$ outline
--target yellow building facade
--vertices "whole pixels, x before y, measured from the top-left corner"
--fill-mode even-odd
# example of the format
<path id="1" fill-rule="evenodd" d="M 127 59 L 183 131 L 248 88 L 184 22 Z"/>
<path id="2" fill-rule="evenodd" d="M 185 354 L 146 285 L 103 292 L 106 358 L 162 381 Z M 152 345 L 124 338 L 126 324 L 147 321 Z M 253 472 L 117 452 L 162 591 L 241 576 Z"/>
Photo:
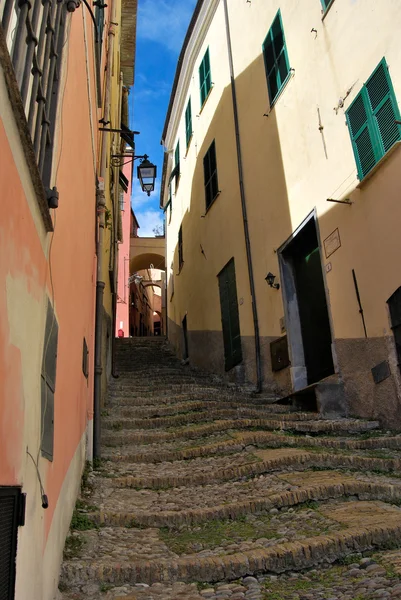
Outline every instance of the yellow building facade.
<path id="1" fill-rule="evenodd" d="M 267 0 L 262 3 L 233 0 L 199 0 L 179 60 L 162 138 L 166 150 L 160 203 L 166 214 L 166 244 L 168 335 L 178 352 L 192 363 L 223 374 L 233 381 L 254 383 L 258 391 L 267 391 L 279 398 L 291 396 L 304 405 L 310 402 L 326 415 L 356 415 L 378 419 L 395 429 L 401 425 L 400 346 L 400 267 L 401 237 L 398 230 L 401 153 L 400 113 L 401 77 L 399 72 L 401 8 L 398 2 L 335 0 Z"/>

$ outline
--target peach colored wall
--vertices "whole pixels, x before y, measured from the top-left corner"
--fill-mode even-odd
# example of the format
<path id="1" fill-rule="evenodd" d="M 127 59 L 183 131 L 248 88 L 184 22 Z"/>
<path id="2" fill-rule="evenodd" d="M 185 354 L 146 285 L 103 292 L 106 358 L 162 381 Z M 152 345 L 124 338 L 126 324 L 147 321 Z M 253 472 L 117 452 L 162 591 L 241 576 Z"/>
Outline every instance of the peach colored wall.
<path id="1" fill-rule="evenodd" d="M 130 242 L 131 220 L 131 198 L 132 180 L 133 172 L 132 163 L 128 163 L 123 167 L 123 172 L 129 181 L 128 191 L 124 193 L 124 209 L 121 213 L 122 217 L 122 224 L 123 240 L 118 246 L 118 269 L 117 292 L 116 327 L 115 335 L 118 336 L 118 330 L 121 328 L 124 332 L 124 337 L 129 337 L 130 333 L 129 328 L 129 287 L 128 280 L 129 276 Z"/>
<path id="2" fill-rule="evenodd" d="M 59 564 L 85 457 L 85 434 L 93 416 L 93 367 L 96 260 L 95 250 L 96 156 L 98 129 L 94 69 L 92 24 L 80 8 L 71 17 L 71 27 L 64 66 L 54 163 L 56 171 L 53 178 L 59 192 L 59 208 L 52 212 L 55 225 L 54 233 L 46 234 L 40 216 L 12 110 L 8 100 L 3 73 L 0 66 L 0 177 L 2 209 L 0 224 L 0 396 L 0 485 L 20 485 L 27 494 L 26 525 L 19 530 L 16 584 L 16 598 L 51 600 L 56 592 Z M 26 453 L 26 448 L 36 458 L 41 441 L 41 401 L 40 384 L 47 302 L 54 295 L 55 312 L 59 326 L 54 425 L 54 455 L 52 463 L 39 455 L 38 464 L 50 507 L 43 511 L 35 469 Z M 82 373 L 82 353 L 84 336 L 89 350 L 89 378 Z M 49 261 L 52 268 L 52 279 L 49 270 Z"/>

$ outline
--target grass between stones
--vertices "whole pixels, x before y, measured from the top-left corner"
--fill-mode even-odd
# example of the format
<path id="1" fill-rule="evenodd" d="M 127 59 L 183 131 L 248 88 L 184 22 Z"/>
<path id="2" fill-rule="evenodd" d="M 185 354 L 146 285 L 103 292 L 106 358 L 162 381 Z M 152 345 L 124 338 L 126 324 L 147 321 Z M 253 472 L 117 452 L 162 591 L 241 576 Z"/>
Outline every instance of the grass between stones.
<path id="1" fill-rule="evenodd" d="M 86 541 L 77 533 L 73 533 L 66 538 L 63 554 L 64 560 L 71 560 L 79 555 Z"/>
<path id="2" fill-rule="evenodd" d="M 221 547 L 223 552 L 239 550 L 234 545 L 244 542 L 254 542 L 261 547 L 269 545 L 269 540 L 281 540 L 285 537 L 289 539 L 310 537 L 345 528 L 342 524 L 333 521 L 318 512 L 319 503 L 310 501 L 300 506 L 286 510 L 278 511 L 274 510 L 273 514 L 248 515 L 234 520 L 212 520 L 200 525 L 175 528 L 164 527 L 160 529 L 160 538 L 170 550 L 179 555 L 196 553 L 202 551 Z"/>

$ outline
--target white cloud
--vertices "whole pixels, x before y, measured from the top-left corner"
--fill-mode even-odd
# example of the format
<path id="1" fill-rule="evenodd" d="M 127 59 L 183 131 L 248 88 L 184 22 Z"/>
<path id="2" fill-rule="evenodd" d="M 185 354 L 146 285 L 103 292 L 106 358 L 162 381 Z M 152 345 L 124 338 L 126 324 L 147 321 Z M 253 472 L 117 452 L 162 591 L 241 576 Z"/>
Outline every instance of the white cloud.
<path id="1" fill-rule="evenodd" d="M 147 77 L 140 73 L 138 73 L 137 78 L 137 84 L 140 79 L 140 86 L 137 85 L 135 96 L 135 101 L 142 100 L 157 100 L 165 96 L 168 96 L 171 90 L 171 84 L 161 80 L 154 81 L 150 80 L 150 82 Z"/>
<path id="2" fill-rule="evenodd" d="M 148 210 L 154 205 L 159 203 L 160 191 L 160 181 L 156 180 L 155 184 L 155 188 L 149 197 L 145 192 L 142 191 L 138 178 L 137 180 L 136 176 L 133 180 L 132 185 L 131 203 L 134 211 L 136 213 L 141 210 L 148 209 Z"/>
<path id="3" fill-rule="evenodd" d="M 179 52 L 183 42 L 184 36 L 191 18 L 195 4 L 195 0 L 144 0 L 139 6 L 138 15 L 138 29 L 137 34 L 139 38 L 145 39 L 163 44 L 169 50 L 175 53 Z"/>
<path id="4" fill-rule="evenodd" d="M 153 229 L 157 227 L 163 226 L 163 211 L 155 209 L 151 209 L 149 210 L 136 212 L 136 216 L 140 226 L 138 233 L 139 237 L 154 237 L 155 235 Z"/>

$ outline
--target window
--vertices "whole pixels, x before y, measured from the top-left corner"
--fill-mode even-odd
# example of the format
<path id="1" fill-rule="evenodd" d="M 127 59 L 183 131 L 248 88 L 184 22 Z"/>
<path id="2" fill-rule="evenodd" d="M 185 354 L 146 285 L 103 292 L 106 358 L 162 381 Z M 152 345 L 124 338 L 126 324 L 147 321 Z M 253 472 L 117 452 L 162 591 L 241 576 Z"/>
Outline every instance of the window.
<path id="1" fill-rule="evenodd" d="M 190 141 L 192 137 L 192 116 L 191 101 L 191 97 L 188 102 L 187 107 L 185 112 L 185 116 L 186 138 L 186 144 L 187 148 L 188 148 Z"/>
<path id="2" fill-rule="evenodd" d="M 323 11 L 326 12 L 329 7 L 334 1 L 335 0 L 321 0 L 322 8 L 323 6 Z"/>
<path id="3" fill-rule="evenodd" d="M 400 119 L 400 115 L 386 61 L 384 58 L 371 76 L 346 112 L 346 116 L 357 166 L 359 180 L 363 179 L 375 165 L 401 137 L 401 127 L 394 122 Z"/>
<path id="4" fill-rule="evenodd" d="M 234 259 L 231 259 L 218 276 L 220 297 L 224 348 L 225 360 L 225 371 L 229 370 L 242 361 L 242 353 L 240 327 L 237 296 L 235 268 Z"/>
<path id="5" fill-rule="evenodd" d="M 279 10 L 267 35 L 263 45 L 263 51 L 270 103 L 273 104 L 285 82 L 289 74 L 290 70 L 289 61 L 286 46 L 280 10 Z"/>
<path id="6" fill-rule="evenodd" d="M 169 184 L 169 189 L 168 187 L 169 195 L 168 199 L 169 213 L 169 223 L 171 222 L 172 212 L 172 193 L 171 184 Z"/>
<path id="7" fill-rule="evenodd" d="M 179 265 L 179 269 L 180 271 L 184 263 L 183 252 L 183 243 L 182 230 L 182 226 L 180 226 L 178 237 L 178 251 Z"/>
<path id="8" fill-rule="evenodd" d="M 204 183 L 205 187 L 206 209 L 207 210 L 213 202 L 217 196 L 219 192 L 218 187 L 218 182 L 217 169 L 216 158 L 215 141 L 213 141 L 206 154 L 203 161 L 204 169 Z"/>
<path id="9" fill-rule="evenodd" d="M 179 181 L 180 173 L 180 144 L 178 140 L 175 152 L 175 169 L 174 167 L 175 173 L 175 188 L 177 191 Z"/>
<path id="10" fill-rule="evenodd" d="M 83 345 L 82 366 L 82 371 L 86 379 L 88 379 L 89 373 L 89 352 L 86 340 L 84 337 L 83 341 Z"/>
<path id="11" fill-rule="evenodd" d="M 53 457 L 54 427 L 54 399 L 56 380 L 57 354 L 58 340 L 58 325 L 51 302 L 48 303 L 46 322 L 42 365 L 41 384 L 41 398 L 42 402 L 41 417 L 41 445 L 42 455 L 52 461 Z"/>
<path id="12" fill-rule="evenodd" d="M 207 49 L 203 59 L 200 65 L 199 71 L 200 89 L 200 103 L 202 108 L 206 100 L 211 88 L 211 75 L 210 62 L 209 49 Z"/>
<path id="13" fill-rule="evenodd" d="M 66 44 L 67 21 L 68 17 L 67 2 L 49 0 L 44 3 L 40 0 L 16 3 L 12 0 L 4 0 L 1 22 L 6 38 L 10 40 L 9 50 L 26 116 L 38 167 L 45 188 L 51 188 L 53 147 L 55 133 L 63 51 Z"/>

